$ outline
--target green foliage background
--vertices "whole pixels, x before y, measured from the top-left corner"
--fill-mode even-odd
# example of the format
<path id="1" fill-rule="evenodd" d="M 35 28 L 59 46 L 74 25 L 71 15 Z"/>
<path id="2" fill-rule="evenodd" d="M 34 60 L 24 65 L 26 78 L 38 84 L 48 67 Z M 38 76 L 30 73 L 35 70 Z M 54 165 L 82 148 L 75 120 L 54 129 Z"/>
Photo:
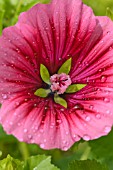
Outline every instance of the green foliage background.
<path id="1" fill-rule="evenodd" d="M 14 137 L 10 135 L 6 135 L 1 126 L 0 128 L 0 151 L 1 159 L 6 158 L 8 154 L 17 159 L 17 158 L 22 161 L 25 160 L 29 161 L 27 160 L 29 156 L 40 154 L 43 154 L 52 156 L 52 163 L 59 167 L 62 170 L 70 170 L 74 170 L 75 166 L 79 170 L 83 170 L 83 167 L 87 167 L 87 170 L 90 170 L 89 166 L 90 167 L 94 168 L 96 170 L 98 169 L 103 170 L 113 170 L 113 131 L 107 136 L 102 137 L 96 140 L 88 142 L 81 141 L 73 146 L 66 152 L 61 151 L 57 149 L 53 150 L 46 151 L 39 148 L 37 145 L 33 144 L 27 144 L 19 142 Z M 47 3 L 50 1 L 48 0 L 0 0 L 0 33 L 2 33 L 2 29 L 8 26 L 15 24 L 18 19 L 18 15 L 23 11 L 27 10 L 35 4 L 39 2 L 43 3 Z M 109 7 L 113 12 L 113 0 L 83 0 L 83 2 L 87 4 L 93 8 L 95 14 L 98 15 L 106 15 L 106 8 Z M 101 163 L 106 164 L 102 168 L 101 165 L 94 161 L 89 161 L 85 162 L 82 160 L 86 160 L 88 159 L 92 160 L 94 159 Z M 47 165 L 51 168 L 49 170 L 53 168 L 54 169 L 58 169 L 49 164 L 51 163 L 47 161 Z M 1 165 L 5 162 L 3 160 L 0 165 L 1 170 L 3 170 L 3 166 Z M 28 170 L 32 170 L 32 168 L 30 168 L 31 164 L 29 165 L 27 169 Z M 14 168 L 11 169 L 11 166 L 13 166 L 8 164 L 11 170 L 16 169 Z M 44 168 L 40 169 L 39 168 L 37 164 L 38 170 L 42 170 Z M 12 160 L 9 156 L 7 160 Z M 77 160 L 80 160 L 84 162 L 78 162 L 77 162 Z M 28 166 L 26 161 L 24 166 Z M 35 160 L 30 159 L 31 163 Z M 47 159 L 42 157 L 39 159 Z M 4 170 L 7 170 L 8 168 L 4 168 Z M 73 162 L 69 165 L 67 165 L 71 162 Z M 36 156 L 36 160 L 38 159 Z M 107 164 L 108 168 L 106 166 Z"/>

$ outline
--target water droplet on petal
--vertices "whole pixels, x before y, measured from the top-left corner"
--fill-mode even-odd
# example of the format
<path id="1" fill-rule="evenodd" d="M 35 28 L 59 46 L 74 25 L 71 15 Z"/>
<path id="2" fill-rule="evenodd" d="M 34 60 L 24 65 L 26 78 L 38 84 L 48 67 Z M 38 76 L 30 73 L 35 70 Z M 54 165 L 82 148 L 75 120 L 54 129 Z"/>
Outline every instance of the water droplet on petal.
<path id="1" fill-rule="evenodd" d="M 90 116 L 86 116 L 85 119 L 87 122 L 91 120 Z"/>
<path id="2" fill-rule="evenodd" d="M 9 98 L 8 97 L 6 94 L 2 94 L 2 98 L 5 99 Z"/>
<path id="3" fill-rule="evenodd" d="M 32 135 L 28 135 L 28 138 L 31 139 L 32 137 Z"/>
<path id="4" fill-rule="evenodd" d="M 49 107 L 45 107 L 45 110 L 49 109 L 47 108 Z"/>
<path id="5" fill-rule="evenodd" d="M 62 60 L 61 56 L 60 58 L 59 56 L 59 61 Z"/>
<path id="6" fill-rule="evenodd" d="M 101 115 L 100 114 L 96 114 L 96 118 L 99 119 L 101 118 Z"/>
<path id="7" fill-rule="evenodd" d="M 41 145 L 40 143 L 40 147 L 43 148 L 46 146 L 42 143 Z"/>
<path id="8" fill-rule="evenodd" d="M 15 102 L 15 103 L 17 107 L 20 103 L 19 102 Z"/>
<path id="9" fill-rule="evenodd" d="M 105 82 L 107 79 L 107 77 L 103 75 L 102 77 L 101 75 L 101 82 Z"/>
<path id="10" fill-rule="evenodd" d="M 67 131 L 66 134 L 67 135 L 70 133 Z"/>
<path id="11" fill-rule="evenodd" d="M 65 145 L 63 148 L 64 151 L 67 151 L 68 149 Z"/>
<path id="12" fill-rule="evenodd" d="M 78 109 L 83 110 L 83 106 L 80 104 L 76 104 L 74 107 L 74 109 Z"/>
<path id="13" fill-rule="evenodd" d="M 95 107 L 92 105 L 90 105 L 89 108 L 92 109 Z"/>
<path id="14" fill-rule="evenodd" d="M 25 133 L 29 130 L 26 129 L 24 129 L 24 133 Z"/>
<path id="15" fill-rule="evenodd" d="M 38 105 L 35 103 L 34 106 L 35 107 Z"/>
<path id="16" fill-rule="evenodd" d="M 108 98 L 104 98 L 104 102 L 109 103 L 110 101 L 110 99 Z"/>
<path id="17" fill-rule="evenodd" d="M 65 144 L 68 142 L 65 140 L 63 140 L 62 143 Z"/>
<path id="18" fill-rule="evenodd" d="M 45 142 L 48 140 L 44 139 L 44 143 Z"/>
<path id="19" fill-rule="evenodd" d="M 11 122 L 8 124 L 13 125 L 13 123 Z"/>
<path id="20" fill-rule="evenodd" d="M 62 108 L 59 110 L 64 111 L 64 109 Z"/>
<path id="21" fill-rule="evenodd" d="M 83 138 L 84 140 L 89 141 L 90 140 L 90 136 L 86 135 L 84 135 Z"/>
<path id="22" fill-rule="evenodd" d="M 59 119 L 57 119 L 56 122 L 60 124 L 62 121 Z"/>
<path id="23" fill-rule="evenodd" d="M 104 129 L 105 134 L 106 133 L 109 133 L 111 130 L 111 126 L 106 126 Z"/>

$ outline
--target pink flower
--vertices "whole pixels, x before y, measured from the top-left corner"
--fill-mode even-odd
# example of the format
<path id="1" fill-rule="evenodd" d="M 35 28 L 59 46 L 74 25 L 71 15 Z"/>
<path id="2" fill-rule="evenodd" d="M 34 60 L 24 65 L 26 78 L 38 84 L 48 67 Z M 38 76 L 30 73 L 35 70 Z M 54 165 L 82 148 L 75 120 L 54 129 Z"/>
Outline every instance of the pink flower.
<path id="1" fill-rule="evenodd" d="M 38 4 L 28 11 L 21 14 L 18 23 L 14 26 L 4 29 L 3 34 L 0 39 L 0 100 L 2 104 L 2 107 L 0 111 L 0 121 L 7 133 L 16 136 L 21 141 L 38 144 L 45 149 L 59 148 L 63 150 L 69 149 L 73 143 L 78 141 L 82 138 L 85 140 L 90 140 L 98 138 L 109 133 L 113 124 L 113 23 L 108 17 L 95 17 L 90 7 L 88 7 L 81 2 L 81 0 L 54 0 L 49 4 Z M 52 89 L 52 84 L 47 86 L 40 75 L 40 65 L 43 64 L 48 70 L 51 77 L 55 75 L 58 77 L 58 70 L 70 57 L 72 60 L 72 65 L 67 79 L 65 79 L 63 90 L 65 90 L 60 93 L 61 98 L 67 103 L 67 108 L 53 100 L 53 96 L 55 92 L 54 88 Z M 69 87 L 70 83 L 75 84 L 87 84 L 85 87 L 74 93 L 66 93 L 66 89 Z M 45 98 L 35 95 L 36 90 L 41 88 L 46 89 L 48 86 L 49 90 Z M 62 84 L 61 79 L 58 83 Z M 69 84 L 65 81 L 70 80 Z M 54 80 L 53 85 L 56 85 Z"/>

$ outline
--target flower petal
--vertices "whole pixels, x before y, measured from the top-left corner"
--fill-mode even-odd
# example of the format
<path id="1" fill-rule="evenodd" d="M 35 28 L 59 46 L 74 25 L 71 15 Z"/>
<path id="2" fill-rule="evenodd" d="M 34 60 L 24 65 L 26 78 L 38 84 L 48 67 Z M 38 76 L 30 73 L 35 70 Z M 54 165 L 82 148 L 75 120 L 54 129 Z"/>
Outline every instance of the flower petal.
<path id="1" fill-rule="evenodd" d="M 38 50 L 39 56 L 41 56 L 43 63 L 46 67 L 50 69 L 50 73 L 53 74 L 59 70 L 60 66 L 72 55 L 74 62 L 73 66 L 79 53 L 83 48 L 86 44 L 86 42 L 92 37 L 92 40 L 92 42 L 94 37 L 95 36 L 95 39 L 93 43 L 89 46 L 91 47 L 96 43 L 100 36 L 102 32 L 100 25 L 96 22 L 98 22 L 91 9 L 91 8 L 88 7 L 82 4 L 81 0 L 66 0 L 68 1 L 62 0 L 59 1 L 53 0 L 51 4 L 47 5 L 43 4 L 38 4 L 32 8 L 27 12 L 23 13 L 20 15 L 18 24 L 16 25 L 19 29 L 23 29 L 19 26 L 20 22 L 22 25 L 23 23 L 31 26 L 37 29 L 38 42 Z M 92 36 L 93 31 L 96 35 Z"/>
<path id="2" fill-rule="evenodd" d="M 74 133 L 85 140 L 90 140 L 98 138 L 101 136 L 107 135 L 110 131 L 112 127 L 113 123 L 113 109 L 112 105 L 113 101 L 113 91 L 111 87 L 111 90 L 106 88 L 93 88 L 92 86 L 88 86 L 83 89 L 75 94 L 68 95 L 67 99 L 68 105 L 70 108 L 68 121 L 70 122 L 70 126 L 72 131 L 72 135 Z"/>
<path id="3" fill-rule="evenodd" d="M 63 150 L 67 150 L 74 142 L 74 141 L 71 137 L 70 130 L 70 126 L 69 126 L 66 114 L 67 110 L 59 105 L 53 103 L 53 101 L 47 100 L 46 101 L 42 98 L 38 98 L 31 94 L 25 93 L 18 93 L 16 96 L 4 102 L 2 107 L 0 111 L 0 122 L 3 126 L 5 130 L 8 134 L 12 134 L 17 137 L 20 141 L 24 141 L 28 143 L 35 143 L 41 145 L 39 146 L 45 149 L 60 148 Z M 79 137 L 75 140 L 79 140 L 80 138 Z"/>
<path id="4" fill-rule="evenodd" d="M 1 101 L 0 102 L 2 102 L 2 100 L 7 98 L 6 96 L 4 99 L 4 95 L 10 96 L 10 94 L 11 94 L 28 89 L 31 91 L 31 89 L 35 91 L 40 85 L 41 87 L 42 82 L 39 76 L 40 73 L 38 69 L 40 65 L 37 64 L 36 59 L 37 61 L 36 56 L 34 58 L 36 48 L 31 45 L 30 42 L 33 38 L 35 42 L 36 35 L 35 30 L 32 30 L 30 26 L 23 25 L 23 30 L 28 30 L 25 32 L 28 32 L 26 37 L 18 30 L 15 26 L 7 28 L 3 31 L 3 35 L 0 39 L 0 61 L 1 59 L 0 66 L 0 97 Z M 27 39 L 28 36 L 29 39 Z"/>
<path id="5" fill-rule="evenodd" d="M 89 45 L 87 44 L 83 51 L 80 53 L 79 58 L 79 62 L 77 62 L 76 68 L 73 69 L 72 74 L 71 72 L 73 82 L 79 82 L 84 83 L 86 82 L 91 84 L 94 86 L 106 86 L 113 87 L 113 83 L 112 85 L 113 79 L 113 54 L 112 56 L 113 52 L 113 22 L 107 17 L 97 17 L 98 20 L 101 27 L 103 31 L 103 33 L 99 40 L 98 39 L 98 43 L 93 46 L 93 48 L 89 49 Z M 92 40 L 88 41 L 91 43 Z M 86 54 L 86 50 L 88 51 Z M 96 37 L 96 34 L 95 35 Z"/>

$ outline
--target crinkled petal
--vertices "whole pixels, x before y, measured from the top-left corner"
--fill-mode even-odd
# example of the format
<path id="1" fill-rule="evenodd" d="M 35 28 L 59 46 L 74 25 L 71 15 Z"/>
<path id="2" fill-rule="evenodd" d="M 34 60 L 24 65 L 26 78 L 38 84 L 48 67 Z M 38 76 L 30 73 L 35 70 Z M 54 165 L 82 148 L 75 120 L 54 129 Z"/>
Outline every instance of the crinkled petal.
<path id="1" fill-rule="evenodd" d="M 21 14 L 19 19 L 19 23 L 22 23 L 30 25 L 37 29 L 38 39 L 38 44 L 39 48 L 38 51 L 43 60 L 43 64 L 45 60 L 46 61 L 46 65 L 49 69 L 51 74 L 57 72 L 59 67 L 71 56 L 71 57 L 73 57 L 74 64 L 79 53 L 84 47 L 89 39 L 95 37 L 95 40 L 91 43 L 90 47 L 91 47 L 96 43 L 100 36 L 102 32 L 100 25 L 98 25 L 98 21 L 90 8 L 82 4 L 81 0 L 73 0 L 69 1 L 61 0 L 59 1 L 53 0 L 51 4 L 47 5 L 43 4 L 38 4 L 32 8 L 27 12 Z M 92 36 L 93 31 L 94 32 L 95 32 L 94 36 Z M 17 27 L 19 27 L 18 25 L 17 23 Z"/>
<path id="2" fill-rule="evenodd" d="M 40 147 L 47 149 L 56 148 L 60 148 L 63 150 L 68 150 L 74 142 L 79 140 L 82 138 L 86 140 L 94 139 L 107 134 L 111 129 L 113 123 L 112 98 L 113 94 L 112 85 L 112 72 L 113 35 L 112 31 L 113 23 L 106 17 L 95 17 L 91 9 L 85 5 L 82 4 L 81 0 L 53 0 L 51 4 L 46 5 L 42 4 L 38 4 L 26 12 L 22 13 L 17 24 L 4 30 L 0 42 L 0 100 L 3 104 L 0 113 L 0 121 L 7 133 L 12 134 L 17 137 L 21 141 L 25 141 L 29 143 L 36 143 L 40 145 Z M 87 84 L 87 86 L 74 94 L 63 94 L 63 98 L 67 101 L 68 106 L 67 110 L 60 105 L 55 103 L 51 97 L 44 99 L 34 95 L 35 90 L 45 85 L 42 81 L 39 72 L 40 68 L 40 64 L 44 64 L 50 72 L 50 75 L 56 74 L 61 65 L 70 57 L 72 57 L 72 67 L 70 73 L 71 78 L 73 83 Z"/>
<path id="3" fill-rule="evenodd" d="M 94 86 L 105 86 L 113 87 L 112 83 L 113 81 L 113 40 L 113 22 L 107 17 L 97 17 L 98 20 L 100 25 L 103 31 L 103 33 L 101 37 L 98 41 L 93 47 L 89 49 L 89 44 L 88 44 L 91 40 L 86 44 L 86 46 L 79 56 L 79 62 L 77 62 L 77 66 L 73 69 L 71 74 L 72 76 L 73 82 L 88 83 L 92 84 Z M 86 50 L 88 51 L 86 54 Z"/>
<path id="4" fill-rule="evenodd" d="M 34 95 L 32 94 L 24 93 L 19 93 L 16 96 L 4 102 L 4 103 L 0 111 L 0 122 L 3 126 L 5 130 L 8 134 L 12 134 L 17 137 L 20 141 L 24 141 L 28 143 L 35 143 L 41 145 L 39 146 L 45 149 L 60 148 L 63 150 L 67 150 L 74 142 L 74 141 L 78 141 L 80 138 L 78 137 L 74 140 L 72 137 L 70 131 L 71 133 L 70 125 L 68 122 L 68 114 L 67 110 L 62 107 L 57 105 L 58 104 L 54 104 L 52 100 L 45 100 L 41 98 L 34 97 Z"/>
<path id="5" fill-rule="evenodd" d="M 113 106 L 113 89 L 111 88 L 99 88 L 95 87 L 95 88 L 91 86 L 87 86 L 82 90 L 78 92 L 75 94 L 71 94 L 71 95 L 67 97 L 68 105 L 70 107 L 68 120 L 70 123 L 70 128 L 73 135 L 73 132 L 85 140 L 90 140 L 95 139 L 101 136 L 107 135 L 110 131 L 112 127 L 113 123 L 113 109 L 112 104 Z"/>
<path id="6" fill-rule="evenodd" d="M 31 27 L 27 25 L 22 25 L 22 31 L 15 27 L 15 26 L 7 28 L 3 31 L 3 35 L 0 39 L 0 61 L 1 59 L 0 66 L 0 95 L 1 103 L 3 99 L 7 99 L 6 95 L 7 96 L 9 96 L 14 93 L 22 91 L 29 89 L 29 91 L 33 90 L 35 91 L 42 84 L 42 80 L 40 78 L 39 73 L 39 69 L 40 65 L 37 61 L 39 60 L 36 54 L 37 48 L 36 44 L 36 40 L 37 36 L 36 35 L 36 31 Z M 34 42 L 34 44 L 31 43 Z"/>

